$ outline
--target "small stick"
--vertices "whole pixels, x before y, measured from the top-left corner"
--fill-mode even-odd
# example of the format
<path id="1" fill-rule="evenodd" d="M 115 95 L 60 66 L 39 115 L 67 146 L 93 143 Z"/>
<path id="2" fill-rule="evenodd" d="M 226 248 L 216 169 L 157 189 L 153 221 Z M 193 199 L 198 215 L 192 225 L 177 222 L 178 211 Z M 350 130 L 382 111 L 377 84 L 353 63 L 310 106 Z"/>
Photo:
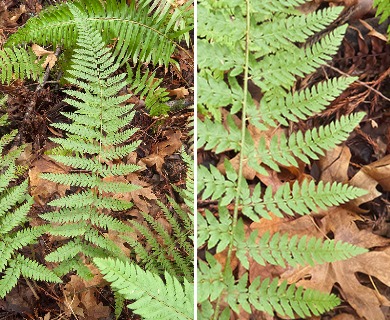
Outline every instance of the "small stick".
<path id="1" fill-rule="evenodd" d="M 360 84 L 370 90 L 374 92 L 380 96 L 384 99 L 388 101 L 390 101 L 390 98 L 389 98 L 385 96 L 379 91 L 368 85 L 365 82 L 358 80 L 355 81 Z M 335 71 L 341 74 L 341 75 L 350 77 L 350 75 L 344 72 L 339 69 L 328 64 L 326 64 L 326 66 Z"/>

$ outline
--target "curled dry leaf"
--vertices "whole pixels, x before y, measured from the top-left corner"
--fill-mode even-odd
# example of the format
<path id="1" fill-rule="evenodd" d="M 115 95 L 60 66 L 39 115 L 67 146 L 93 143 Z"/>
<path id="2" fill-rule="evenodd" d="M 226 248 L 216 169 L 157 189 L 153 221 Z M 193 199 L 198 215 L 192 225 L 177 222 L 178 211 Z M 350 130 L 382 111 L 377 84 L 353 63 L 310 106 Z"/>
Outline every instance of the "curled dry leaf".
<path id="1" fill-rule="evenodd" d="M 71 187 L 64 185 L 60 184 L 47 180 L 41 178 L 40 175 L 43 173 L 69 173 L 69 168 L 58 163 L 54 162 L 44 155 L 42 158 L 33 162 L 29 171 L 30 187 L 30 192 L 36 203 L 43 205 L 55 194 L 56 194 L 62 197 L 65 196 L 65 192 Z"/>
<path id="2" fill-rule="evenodd" d="M 189 91 L 185 87 L 182 87 L 171 90 L 167 90 L 169 91 L 169 96 L 176 96 L 176 99 L 181 99 L 185 98 L 185 96 L 189 95 Z"/>
<path id="3" fill-rule="evenodd" d="M 89 266 L 92 270 L 91 270 L 95 275 L 93 279 L 89 281 L 84 280 L 76 275 L 72 275 L 70 281 L 65 286 L 63 291 L 64 295 L 64 301 L 60 306 L 64 311 L 67 316 L 76 315 L 89 320 L 108 319 L 111 313 L 110 307 L 104 306 L 102 302 L 98 302 L 96 297 L 98 293 L 97 287 L 106 284 L 102 276 L 95 267 Z"/>
<path id="4" fill-rule="evenodd" d="M 182 147 L 182 143 L 180 139 L 182 135 L 180 131 L 175 131 L 169 128 L 163 135 L 168 139 L 160 142 L 153 146 L 152 153 L 148 156 L 140 160 L 140 165 L 145 164 L 149 167 L 156 165 L 156 171 L 161 175 L 163 175 L 162 171 L 162 167 L 165 161 L 165 157 L 173 154 L 178 151 Z"/>
<path id="5" fill-rule="evenodd" d="M 349 182 L 353 186 L 365 189 L 369 191 L 367 194 L 354 200 L 349 203 L 356 208 L 353 209 L 365 212 L 361 209 L 357 207 L 361 204 L 370 201 L 380 196 L 381 194 L 377 189 L 378 183 L 384 191 L 390 191 L 390 154 L 381 159 L 363 167 L 360 170 Z"/>
<path id="6" fill-rule="evenodd" d="M 53 51 L 49 51 L 40 46 L 36 44 L 33 44 L 31 48 L 37 57 L 41 57 L 47 55 L 46 59 L 45 60 L 42 64 L 42 68 L 46 68 L 48 65 L 51 70 L 55 64 L 57 60 L 57 58 Z"/>

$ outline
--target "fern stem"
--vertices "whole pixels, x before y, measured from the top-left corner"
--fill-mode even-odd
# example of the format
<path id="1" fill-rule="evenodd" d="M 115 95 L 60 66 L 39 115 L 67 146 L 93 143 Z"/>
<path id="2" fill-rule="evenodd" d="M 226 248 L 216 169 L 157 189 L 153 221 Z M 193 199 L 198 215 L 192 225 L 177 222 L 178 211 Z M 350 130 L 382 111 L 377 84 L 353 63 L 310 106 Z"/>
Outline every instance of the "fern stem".
<path id="1" fill-rule="evenodd" d="M 232 230 L 230 236 L 230 243 L 228 249 L 226 264 L 224 269 L 225 275 L 231 274 L 230 265 L 234 242 L 233 241 L 233 236 L 237 227 L 238 215 L 240 205 L 241 191 L 240 189 L 242 184 L 243 176 L 243 170 L 244 158 L 245 156 L 243 147 L 245 143 L 246 127 L 246 123 L 247 119 L 246 112 L 248 93 L 249 69 L 249 58 L 250 28 L 250 0 L 246 0 L 246 22 L 245 45 L 245 53 L 244 76 L 243 90 L 242 111 L 241 131 L 240 152 L 238 173 L 237 186 L 237 190 L 234 203 L 234 207 L 232 225 Z M 220 296 L 217 301 L 213 319 L 217 320 L 218 318 L 220 306 L 221 296 Z"/>

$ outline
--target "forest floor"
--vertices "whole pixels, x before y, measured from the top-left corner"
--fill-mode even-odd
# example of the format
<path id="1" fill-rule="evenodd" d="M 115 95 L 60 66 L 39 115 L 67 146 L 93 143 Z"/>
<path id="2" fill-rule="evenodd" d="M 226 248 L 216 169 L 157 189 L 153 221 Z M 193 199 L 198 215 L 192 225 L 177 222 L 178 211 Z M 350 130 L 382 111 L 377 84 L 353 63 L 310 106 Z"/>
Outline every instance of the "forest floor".
<path id="1" fill-rule="evenodd" d="M 161 209 L 156 203 L 156 199 L 169 206 L 166 196 L 172 197 L 180 203 L 180 199 L 172 186 L 185 187 L 187 167 L 180 156 L 182 146 L 189 153 L 193 153 L 190 119 L 193 115 L 193 85 L 194 81 L 193 50 L 182 43 L 184 49 L 177 50 L 173 57 L 180 69 L 172 65 L 168 68 L 161 67 L 154 69 L 158 78 L 163 79 L 162 86 L 169 92 L 172 108 L 168 116 L 150 117 L 141 96 L 133 96 L 129 102 L 135 104 L 136 114 L 131 125 L 138 128 L 135 138 L 143 140 L 135 153 L 130 155 L 135 163 L 143 166 L 144 170 L 134 176 L 134 183 L 142 186 L 141 191 L 132 195 L 133 206 L 130 219 L 143 219 L 140 212 L 148 213 L 161 222 Z M 30 193 L 36 201 L 29 215 L 31 225 L 39 225 L 41 221 L 38 215 L 49 210 L 48 202 L 59 195 L 63 195 L 65 191 L 63 186 L 40 179 L 39 175 L 43 172 L 57 172 L 62 169 L 46 155 L 46 151 L 55 146 L 48 138 L 63 135 L 60 131 L 52 129 L 49 124 L 63 120 L 60 112 L 69 110 L 69 106 L 63 102 L 65 96 L 53 71 L 43 88 L 37 90 L 38 82 L 16 80 L 9 85 L 0 85 L 0 94 L 8 96 L 5 110 L 0 110 L 1 115 L 7 112 L 10 124 L 7 130 L 18 129 L 19 133 L 16 145 L 25 144 L 26 149 L 18 160 L 20 165 L 28 167 L 24 176 L 30 180 Z M 114 319 L 113 311 L 114 299 L 108 286 L 98 285 L 102 278 L 86 282 L 74 274 L 63 278 L 64 283 L 55 285 L 43 282 L 37 282 L 21 278 L 16 286 L 4 299 L 0 300 L 0 319 L 42 319 L 46 320 L 61 319 Z M 10 0 L 0 2 L 0 46 L 21 26 L 31 17 L 37 15 L 42 9 L 56 1 L 28 0 L 24 1 Z M 46 236 L 42 238 L 38 244 L 27 248 L 22 252 L 27 256 L 34 256 L 37 261 L 44 263 L 44 257 L 54 249 L 58 238 Z M 120 319 L 140 319 L 125 308 Z M 27 120 L 25 115 L 28 110 L 33 110 Z M 56 50 L 50 47 L 46 50 Z"/>

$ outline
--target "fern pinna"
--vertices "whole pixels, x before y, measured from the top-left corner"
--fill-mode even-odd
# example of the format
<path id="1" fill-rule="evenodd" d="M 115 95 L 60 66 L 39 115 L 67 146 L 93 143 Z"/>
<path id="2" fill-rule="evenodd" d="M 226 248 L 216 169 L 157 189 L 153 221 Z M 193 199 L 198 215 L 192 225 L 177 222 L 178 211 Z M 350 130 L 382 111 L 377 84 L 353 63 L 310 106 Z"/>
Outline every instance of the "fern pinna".
<path id="1" fill-rule="evenodd" d="M 110 215 L 111 212 L 129 209 L 133 204 L 114 197 L 138 189 L 136 185 L 121 181 L 116 178 L 138 170 L 136 165 L 122 163 L 121 159 L 136 149 L 140 141 L 128 143 L 137 129 L 124 129 L 133 119 L 132 105 L 124 104 L 130 95 L 117 95 L 126 83 L 126 74 L 112 75 L 118 68 L 110 49 L 105 45 L 98 31 L 92 31 L 82 12 L 75 7 L 70 7 L 76 19 L 78 31 L 78 47 L 73 55 L 70 83 L 82 89 L 82 91 L 66 90 L 67 94 L 73 97 L 65 100 L 78 111 L 63 114 L 70 119 L 72 123 L 56 123 L 55 127 L 67 132 L 66 138 L 52 138 L 61 148 L 72 155 L 61 152 L 51 156 L 54 160 L 73 168 L 72 173 L 66 174 L 43 174 L 42 177 L 57 183 L 78 187 L 78 192 L 51 201 L 50 205 L 61 209 L 43 214 L 43 218 L 53 223 L 52 234 L 61 235 L 71 239 L 46 257 L 47 261 L 62 262 L 57 269 L 58 274 L 64 274 L 73 269 L 83 276 L 88 276 L 89 272 L 82 263 L 82 255 L 89 257 L 100 257 L 111 256 L 123 259 L 126 258 L 118 246 L 104 235 L 106 230 L 114 230 L 118 232 L 125 232 L 131 230 L 128 226 Z"/>
<path id="2" fill-rule="evenodd" d="M 296 9 L 305 0 L 268 1 L 254 0 L 238 1 L 224 0 L 220 1 L 200 0 L 198 8 L 198 68 L 198 110 L 204 114 L 204 121 L 198 121 L 198 147 L 219 154 L 227 152 L 218 169 L 212 164 L 198 167 L 198 190 L 201 194 L 201 199 L 217 201 L 219 206 L 212 210 L 205 209 L 198 214 L 198 245 L 221 253 L 226 249 L 226 260 L 223 264 L 207 251 L 204 260 L 199 260 L 198 287 L 199 319 L 231 319 L 232 313 L 244 311 L 250 314 L 257 310 L 290 318 L 318 315 L 338 305 L 341 301 L 333 294 L 319 292 L 281 283 L 276 279 L 248 279 L 249 260 L 262 265 L 269 264 L 281 266 L 311 265 L 346 259 L 367 251 L 348 243 L 304 237 L 300 238 L 291 234 L 267 233 L 260 237 L 257 231 L 246 230 L 244 221 L 283 215 L 303 215 L 343 203 L 367 193 L 361 189 L 339 183 L 325 184 L 306 180 L 283 184 L 277 189 L 259 184 L 250 187 L 245 177 L 268 176 L 271 171 L 280 172 L 281 167 L 297 167 L 310 163 L 310 159 L 317 159 L 326 151 L 343 142 L 364 117 L 362 113 L 346 115 L 331 123 L 304 132 L 298 131 L 289 135 L 282 128 L 292 123 L 305 120 L 314 113 L 320 112 L 357 78 L 350 77 L 330 79 L 301 90 L 295 90 L 296 79 L 311 73 L 335 54 L 347 27 L 342 25 L 312 44 L 302 45 L 315 33 L 322 30 L 339 16 L 341 8 L 333 7 L 304 15 Z M 242 267 L 239 279 L 232 267 L 235 255 Z"/>
<path id="3" fill-rule="evenodd" d="M 19 156 L 22 151 L 22 147 L 5 153 L 4 149 L 12 140 L 16 134 L 16 130 L 10 133 L 3 135 L 0 139 L 0 253 L 0 271 L 3 275 L 0 279 L 0 297 L 4 298 L 7 293 L 16 285 L 18 280 L 21 276 L 32 279 L 53 282 L 60 282 L 61 280 L 53 272 L 37 262 L 21 255 L 18 251 L 25 246 L 35 244 L 38 238 L 48 230 L 47 226 L 42 226 L 27 228 L 21 226 L 28 220 L 27 216 L 33 203 L 32 197 L 28 195 L 28 181 L 24 180 L 17 184 L 18 178 L 18 170 L 15 161 Z M 6 124 L 6 115 L 0 118 L 0 127 Z"/>

